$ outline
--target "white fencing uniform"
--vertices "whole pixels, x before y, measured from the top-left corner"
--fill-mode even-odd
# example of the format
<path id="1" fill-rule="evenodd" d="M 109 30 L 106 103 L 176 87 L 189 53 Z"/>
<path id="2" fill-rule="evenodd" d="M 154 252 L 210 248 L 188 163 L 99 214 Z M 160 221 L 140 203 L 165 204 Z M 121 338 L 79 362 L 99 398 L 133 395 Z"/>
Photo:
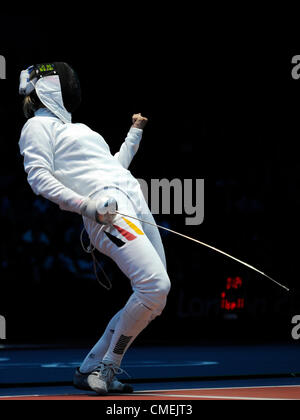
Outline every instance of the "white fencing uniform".
<path id="1" fill-rule="evenodd" d="M 25 169 L 28 174 L 28 181 L 35 193 L 41 195 L 58 204 L 62 209 L 80 213 L 79 208 L 83 199 L 96 193 L 108 186 L 115 186 L 128 193 L 134 197 L 139 188 L 139 183 L 131 174 L 128 168 L 134 156 L 138 149 L 142 134 L 142 130 L 135 128 L 131 128 L 126 139 L 119 152 L 114 157 L 110 152 L 109 147 L 101 135 L 95 132 L 83 124 L 64 123 L 46 108 L 41 108 L 35 113 L 35 117 L 28 120 L 23 128 L 19 144 L 21 153 L 24 157 L 24 163 Z"/>
<path id="2" fill-rule="evenodd" d="M 79 213 L 81 203 L 88 197 L 96 199 L 104 194 L 116 198 L 120 212 L 155 222 L 145 201 L 138 181 L 133 177 L 128 168 L 138 148 L 142 135 L 142 129 L 131 128 L 119 152 L 114 157 L 103 137 L 83 124 L 66 123 L 44 107 L 36 112 L 34 117 L 27 121 L 22 131 L 19 144 L 21 153 L 24 157 L 24 166 L 28 176 L 28 181 L 35 193 L 41 195 L 59 205 L 61 209 Z M 154 227 L 143 226 L 138 222 L 117 216 L 112 226 L 102 226 L 84 216 L 84 224 L 92 242 L 97 249 L 113 259 L 130 280 L 133 293 L 126 305 L 113 319 L 110 324 L 114 332 L 98 352 L 91 352 L 92 357 L 88 356 L 81 370 L 86 371 L 92 370 L 102 358 L 120 364 L 124 353 L 136 337 L 156 316 L 160 315 L 165 306 L 170 287 L 170 281 L 167 273 L 164 250 L 158 229 Z"/>

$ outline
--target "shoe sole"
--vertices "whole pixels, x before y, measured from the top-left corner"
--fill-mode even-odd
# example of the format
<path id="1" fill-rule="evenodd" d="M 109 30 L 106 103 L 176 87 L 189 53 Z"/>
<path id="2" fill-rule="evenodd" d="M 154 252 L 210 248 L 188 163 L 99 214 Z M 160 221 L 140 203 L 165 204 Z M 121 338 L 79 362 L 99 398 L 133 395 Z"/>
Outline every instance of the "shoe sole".
<path id="1" fill-rule="evenodd" d="M 85 386 L 74 384 L 73 385 L 74 387 L 79 390 L 92 391 L 96 393 L 98 394 L 96 395 L 103 395 L 103 396 L 108 394 L 108 392 L 95 388 L 90 387 L 92 386 Z"/>
<path id="2" fill-rule="evenodd" d="M 96 393 L 96 394 L 100 396 L 104 396 L 108 395 L 108 392 L 99 389 L 99 390 L 95 388 L 94 389 L 92 388 L 90 389 Z"/>
<path id="3" fill-rule="evenodd" d="M 112 394 L 125 394 L 133 393 L 134 391 L 132 387 L 125 387 L 121 390 L 119 390 L 109 389 L 107 393 L 103 395 Z M 76 389 L 88 391 L 92 391 L 97 392 L 89 386 L 78 385 L 74 383 L 73 384 L 73 385 Z M 102 394 L 97 394 L 100 395 Z"/>

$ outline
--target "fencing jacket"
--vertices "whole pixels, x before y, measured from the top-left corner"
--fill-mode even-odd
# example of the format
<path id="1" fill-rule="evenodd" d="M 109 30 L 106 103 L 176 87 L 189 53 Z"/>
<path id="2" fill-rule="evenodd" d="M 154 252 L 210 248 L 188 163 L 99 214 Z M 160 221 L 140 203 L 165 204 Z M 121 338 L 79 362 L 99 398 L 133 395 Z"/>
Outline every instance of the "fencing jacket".
<path id="1" fill-rule="evenodd" d="M 29 119 L 23 127 L 19 143 L 20 151 L 24 158 L 24 167 L 28 177 L 28 181 L 35 194 L 40 195 L 59 205 L 61 209 L 79 213 L 80 205 L 84 199 L 107 187 L 116 187 L 132 197 L 140 188 L 139 182 L 133 177 L 128 168 L 139 147 L 143 130 L 132 127 L 118 153 L 113 156 L 110 151 L 109 147 L 102 136 L 83 124 L 65 123 L 46 108 L 40 108 L 33 118 Z"/>

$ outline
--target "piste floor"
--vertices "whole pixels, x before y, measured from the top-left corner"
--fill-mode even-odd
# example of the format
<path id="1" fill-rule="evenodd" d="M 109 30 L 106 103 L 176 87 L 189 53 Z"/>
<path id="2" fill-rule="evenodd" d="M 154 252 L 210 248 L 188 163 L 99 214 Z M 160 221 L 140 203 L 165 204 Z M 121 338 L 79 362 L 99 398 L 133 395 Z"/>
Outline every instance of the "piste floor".
<path id="1" fill-rule="evenodd" d="M 0 351 L 0 400 L 81 400 L 94 399 L 123 401 L 162 400 L 262 400 L 300 399 L 300 372 L 299 343 L 294 344 L 286 344 L 242 346 L 181 346 L 133 347 L 127 354 L 122 367 L 129 373 L 130 379 L 125 376 L 119 377 L 126 382 L 131 382 L 135 393 L 122 395 L 114 394 L 100 397 L 91 392 L 77 390 L 71 385 L 74 371 L 89 350 L 85 348 L 59 348 L 47 346 L 1 346 Z"/>

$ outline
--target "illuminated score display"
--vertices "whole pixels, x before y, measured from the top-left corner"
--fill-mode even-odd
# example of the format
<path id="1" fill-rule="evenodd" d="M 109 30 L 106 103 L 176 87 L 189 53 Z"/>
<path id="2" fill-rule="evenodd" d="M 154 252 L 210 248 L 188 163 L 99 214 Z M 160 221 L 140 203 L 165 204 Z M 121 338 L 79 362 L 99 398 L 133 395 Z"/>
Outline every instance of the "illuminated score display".
<path id="1" fill-rule="evenodd" d="M 228 277 L 226 280 L 225 289 L 221 293 L 221 299 L 220 306 L 222 310 L 229 311 L 239 311 L 245 308 L 245 299 L 243 291 L 243 279 L 238 276 L 236 277 Z"/>

